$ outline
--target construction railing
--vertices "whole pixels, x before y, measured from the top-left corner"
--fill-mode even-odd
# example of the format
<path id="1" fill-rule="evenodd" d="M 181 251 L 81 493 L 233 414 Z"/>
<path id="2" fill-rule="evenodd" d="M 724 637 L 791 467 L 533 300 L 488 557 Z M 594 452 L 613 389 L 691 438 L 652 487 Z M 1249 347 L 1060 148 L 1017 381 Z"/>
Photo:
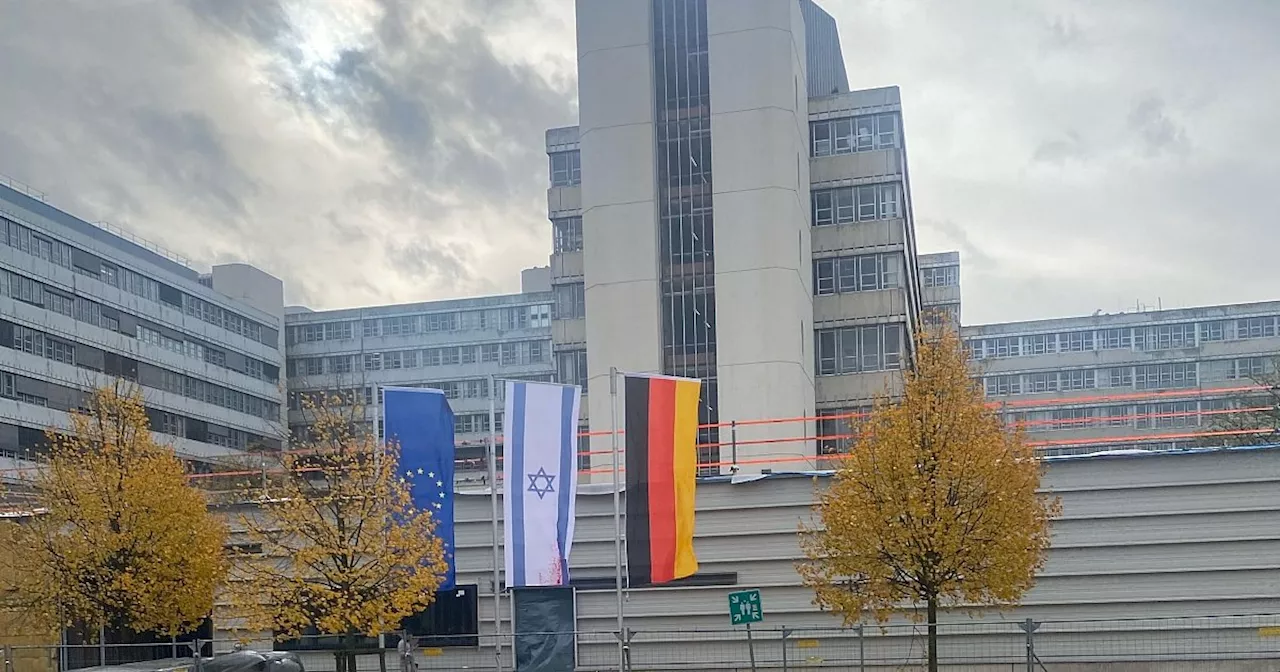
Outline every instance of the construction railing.
<path id="1" fill-rule="evenodd" d="M 1093 670 L 1104 664 L 1109 671 L 1249 670 L 1280 669 L 1280 615 L 1054 621 L 975 619 L 938 625 L 939 664 L 944 670 L 1057 672 Z M 572 634 L 578 671 L 635 670 L 775 670 L 826 669 L 876 671 L 921 669 L 926 663 L 927 626 L 900 622 L 882 626 L 873 623 L 850 628 L 803 628 L 758 624 L 749 632 L 743 627 L 714 630 L 628 630 L 623 638 L 611 631 L 581 631 Z M 191 657 L 188 645 L 90 645 L 70 647 L 46 646 L 4 646 L 4 672 L 55 672 L 108 664 L 119 664 L 152 658 Z M 418 637 L 413 654 L 418 670 L 513 670 L 513 637 L 485 635 L 455 636 L 439 639 Z M 353 652 L 358 672 L 399 672 L 402 668 L 390 636 L 378 647 L 378 640 L 366 640 Z M 332 672 L 337 664 L 333 637 L 293 642 L 307 672 Z M 236 648 L 237 642 L 203 640 L 201 661 Z M 566 635 L 520 635 L 534 638 Z M 200 666 L 191 659 L 191 672 Z M 500 642 L 501 659 L 494 653 Z"/>

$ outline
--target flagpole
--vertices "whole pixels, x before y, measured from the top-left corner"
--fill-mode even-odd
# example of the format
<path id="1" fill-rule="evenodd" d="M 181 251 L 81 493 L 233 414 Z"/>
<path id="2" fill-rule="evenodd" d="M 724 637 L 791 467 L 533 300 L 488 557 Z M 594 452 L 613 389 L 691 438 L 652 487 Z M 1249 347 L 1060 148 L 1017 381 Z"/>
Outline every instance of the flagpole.
<path id="1" fill-rule="evenodd" d="M 620 485 L 620 450 L 618 438 L 617 383 L 617 369 L 611 366 L 609 374 L 609 384 L 611 407 L 611 433 L 613 494 L 616 562 L 615 567 L 616 616 L 619 641 L 619 672 L 625 671 L 626 651 L 626 642 L 623 591 L 623 574 L 622 570 L 623 558 Z"/>
<path id="2" fill-rule="evenodd" d="M 494 615 L 495 639 L 495 671 L 502 672 L 502 659 L 500 567 L 502 562 L 500 548 L 499 529 L 498 525 L 499 515 L 497 470 L 496 425 L 496 380 L 492 373 L 489 377 L 489 424 L 490 430 L 488 459 L 492 521 Z"/>

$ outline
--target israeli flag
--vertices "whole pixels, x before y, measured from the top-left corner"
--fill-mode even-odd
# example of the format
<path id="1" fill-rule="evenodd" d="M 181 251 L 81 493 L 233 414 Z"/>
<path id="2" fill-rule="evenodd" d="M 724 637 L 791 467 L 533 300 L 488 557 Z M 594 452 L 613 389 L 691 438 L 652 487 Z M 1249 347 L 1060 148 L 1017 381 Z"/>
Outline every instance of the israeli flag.
<path id="1" fill-rule="evenodd" d="M 577 432 L 581 391 L 579 387 L 509 380 L 506 384 L 504 426 L 504 519 L 506 584 L 511 587 L 568 585 L 568 560 L 573 539 L 578 475 L 577 462 Z"/>

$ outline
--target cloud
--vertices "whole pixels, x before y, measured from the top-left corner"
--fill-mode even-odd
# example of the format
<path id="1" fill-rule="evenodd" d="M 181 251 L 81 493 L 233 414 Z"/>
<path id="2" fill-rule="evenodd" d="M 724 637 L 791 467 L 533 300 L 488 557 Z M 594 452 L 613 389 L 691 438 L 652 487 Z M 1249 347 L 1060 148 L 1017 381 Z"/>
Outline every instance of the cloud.
<path id="1" fill-rule="evenodd" d="M 521 52 L 494 41 L 494 35 L 519 34 L 522 24 L 534 23 L 566 43 L 573 30 L 558 11 L 529 0 L 415 1 L 184 0 L 178 3 L 17 2 L 0 23 L 0 72 L 19 95 L 0 112 L 0 134 L 0 171 L 49 192 L 49 201 L 89 220 L 109 220 L 205 264 L 238 258 L 284 278 L 289 300 L 321 308 L 518 290 L 519 268 L 545 264 L 551 241 L 543 197 L 546 182 L 542 130 L 575 121 L 574 82 L 562 76 L 572 52 Z"/>
<path id="2" fill-rule="evenodd" d="M 1280 99 L 1273 74 L 1280 70 L 1280 43 L 1273 38 L 1280 21 L 1280 3 L 1240 0 L 1209 4 L 1185 1 L 1096 3 L 1083 0 L 980 3 L 955 3 L 936 0 L 824 0 L 823 5 L 836 17 L 852 86 L 859 88 L 896 84 L 902 88 L 915 212 L 921 250 L 961 249 L 965 322 L 977 323 L 1088 314 L 1141 302 L 1169 307 L 1280 299 L 1270 277 L 1280 233 L 1272 224 L 1280 199 L 1269 185 L 1280 181 L 1280 157 L 1264 149 Z"/>
<path id="3" fill-rule="evenodd" d="M 1185 130 L 1168 116 L 1165 103 L 1157 96 L 1149 96 L 1138 101 L 1129 114 L 1128 123 L 1138 136 L 1143 154 L 1149 157 L 1153 157 L 1165 152 L 1183 154 L 1189 151 L 1188 143 Z"/>
<path id="4" fill-rule="evenodd" d="M 546 263 L 550 237 L 545 215 L 543 129 L 577 122 L 573 4 L 559 0 L 182 0 L 171 2 L 8 2 L 0 29 L 0 76 L 12 93 L 0 107 L 0 170 L 50 193 L 50 201 L 88 219 L 109 219 L 200 261 L 244 259 L 286 279 L 290 301 L 322 308 L 516 290 L 519 268 Z M 853 87 L 901 86 L 921 249 L 961 248 L 966 321 L 981 322 L 1085 314 L 1142 301 L 1184 306 L 1277 298 L 1270 277 L 1280 233 L 1274 226 L 1280 156 L 1264 150 L 1280 100 L 1273 73 L 1280 72 L 1280 3 L 1258 0 L 1097 3 L 1084 0 L 970 3 L 935 0 L 823 0 L 838 22 Z"/>

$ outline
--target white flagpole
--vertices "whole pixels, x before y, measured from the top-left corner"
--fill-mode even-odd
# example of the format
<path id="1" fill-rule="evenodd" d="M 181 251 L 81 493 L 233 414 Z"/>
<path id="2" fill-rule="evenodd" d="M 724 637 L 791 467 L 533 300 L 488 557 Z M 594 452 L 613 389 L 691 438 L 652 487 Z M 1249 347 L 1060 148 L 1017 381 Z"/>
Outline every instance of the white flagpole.
<path id="1" fill-rule="evenodd" d="M 491 494 L 493 570 L 495 654 L 495 671 L 502 672 L 501 600 L 500 581 L 500 567 L 502 563 L 502 555 L 500 549 L 500 539 L 498 523 L 499 515 L 497 470 L 496 427 L 496 378 L 491 374 L 489 378 L 489 421 L 490 429 L 488 459 L 488 466 Z"/>
<path id="2" fill-rule="evenodd" d="M 619 672 L 625 671 L 626 653 L 626 644 L 623 591 L 623 558 L 620 485 L 620 448 L 618 438 L 617 400 L 618 396 L 617 383 L 618 372 L 616 368 L 610 367 L 609 383 L 611 402 L 611 433 L 613 494 L 616 562 L 615 569 L 616 613 L 619 642 Z"/>

